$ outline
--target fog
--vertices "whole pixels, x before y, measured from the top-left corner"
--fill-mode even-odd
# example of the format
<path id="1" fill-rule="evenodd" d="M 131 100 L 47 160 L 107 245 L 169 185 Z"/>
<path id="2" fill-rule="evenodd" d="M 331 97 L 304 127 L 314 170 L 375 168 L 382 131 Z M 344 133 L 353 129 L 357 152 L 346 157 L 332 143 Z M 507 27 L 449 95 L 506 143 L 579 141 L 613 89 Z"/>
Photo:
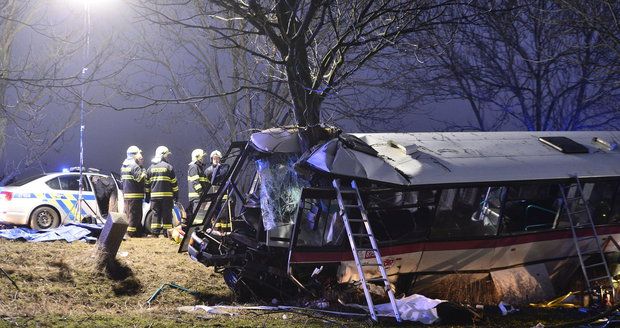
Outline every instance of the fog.
<path id="1" fill-rule="evenodd" d="M 118 172 L 128 146 L 135 145 L 143 150 L 147 167 L 157 146 L 166 145 L 172 152 L 171 163 L 174 167 L 180 184 L 180 196 L 185 200 L 187 167 L 192 149 L 201 148 L 208 153 L 215 149 L 225 152 L 229 140 L 214 142 L 188 104 L 167 104 L 145 109 L 114 110 L 143 105 L 146 100 L 138 98 L 129 99 L 120 93 L 143 89 L 158 93 L 165 98 L 174 98 L 175 94 L 166 87 L 172 82 L 167 79 L 163 60 L 174 60 L 171 64 L 180 73 L 177 77 L 190 94 L 205 92 L 200 85 L 201 72 L 192 72 L 190 68 L 198 65 L 197 58 L 187 55 L 180 49 L 171 49 L 172 58 L 145 58 L 148 54 L 135 49 L 138 43 L 149 41 L 164 48 L 169 40 L 162 35 L 161 27 L 145 22 L 143 18 L 136 16 L 127 3 L 119 0 L 105 1 L 90 0 L 87 6 L 76 0 L 52 0 L 46 13 L 57 33 L 65 32 L 77 46 L 63 72 L 67 76 L 79 74 L 83 65 L 88 67 L 87 77 L 95 79 L 113 73 L 123 65 L 122 71 L 109 80 L 97 81 L 83 88 L 72 87 L 73 94 L 54 94 L 55 101 L 46 105 L 37 122 L 41 131 L 52 130 L 71 119 L 78 120 L 76 106 L 82 107 L 85 113 L 84 130 L 84 165 L 107 172 Z M 376 131 L 403 132 L 444 130 L 447 122 L 465 122 L 473 117 L 463 102 L 453 102 L 421 105 L 412 104 L 396 122 L 366 122 Z M 36 164 L 20 171 L 17 179 L 41 172 L 52 172 L 79 165 L 80 153 L 79 124 L 75 124 L 51 147 L 42 149 L 43 154 Z M 32 150 L 24 140 L 17 137 L 17 126 L 13 124 L 8 126 L 6 147 L 0 159 L 0 167 L 9 170 L 18 163 Z M 32 30 L 25 30 L 19 38 L 15 57 L 19 58 L 35 45 L 43 47 L 45 37 Z M 223 110 L 215 100 L 204 100 L 198 104 L 217 128 L 226 128 L 220 114 Z M 333 122 L 348 132 L 362 132 L 349 120 Z M 220 58 L 221 67 L 217 67 L 226 76 L 228 58 Z M 390 101 L 397 103 L 403 101 L 396 96 Z M 79 99 L 82 95 L 88 102 L 80 104 Z M 209 46 L 204 51 L 214 51 Z M 14 97 L 8 101 L 18 102 Z M 193 33 L 182 29 L 182 33 Z M 228 87 L 232 82 L 224 82 Z"/>

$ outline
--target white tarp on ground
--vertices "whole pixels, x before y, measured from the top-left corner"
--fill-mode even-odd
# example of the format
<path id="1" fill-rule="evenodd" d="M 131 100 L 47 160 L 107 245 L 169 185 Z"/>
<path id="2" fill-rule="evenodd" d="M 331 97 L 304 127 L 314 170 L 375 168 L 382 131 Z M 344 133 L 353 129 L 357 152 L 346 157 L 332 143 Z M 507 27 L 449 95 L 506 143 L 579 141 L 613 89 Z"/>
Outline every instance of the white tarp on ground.
<path id="1" fill-rule="evenodd" d="M 396 300 L 402 320 L 415 321 L 425 324 L 431 324 L 437 321 L 439 318 L 437 314 L 436 306 L 445 301 L 436 299 L 431 299 L 421 295 L 415 294 Z M 363 314 L 342 312 L 318 309 L 289 306 L 211 306 L 198 305 L 194 306 L 185 306 L 177 308 L 178 311 L 190 313 L 194 313 L 198 311 L 203 311 L 208 314 L 225 315 L 235 315 L 237 310 L 254 310 L 275 311 L 298 310 L 308 310 L 321 313 L 348 316 L 363 316 Z M 374 305 L 378 316 L 387 317 L 393 317 L 394 315 L 390 303 L 384 304 Z M 368 309 L 365 305 L 351 304 L 346 305 L 367 311 Z"/>
<path id="2" fill-rule="evenodd" d="M 439 319 L 436 308 L 435 307 L 446 300 L 431 299 L 419 294 L 412 294 L 412 295 L 396 300 L 396 303 L 402 320 L 420 322 L 424 324 L 431 324 Z M 381 304 L 375 305 L 375 308 L 378 316 L 394 316 L 393 310 L 390 303 Z"/>

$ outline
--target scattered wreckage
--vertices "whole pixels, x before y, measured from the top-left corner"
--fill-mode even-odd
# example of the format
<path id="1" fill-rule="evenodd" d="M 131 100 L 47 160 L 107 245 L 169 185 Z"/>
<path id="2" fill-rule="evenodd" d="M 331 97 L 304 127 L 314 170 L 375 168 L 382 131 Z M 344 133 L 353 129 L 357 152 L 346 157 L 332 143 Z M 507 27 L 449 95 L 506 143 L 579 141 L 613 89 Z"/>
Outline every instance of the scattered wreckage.
<path id="1" fill-rule="evenodd" d="M 305 151 L 299 128 L 288 127 L 271 129 L 253 134 L 248 142 L 233 142 L 222 160 L 227 170 L 217 191 L 203 195 L 197 211 L 189 215 L 189 227 L 179 251 L 188 251 L 191 258 L 222 273 L 228 286 L 241 298 L 294 299 L 302 293 L 323 297 L 331 291 L 361 284 L 372 316 L 374 310 L 370 291 L 378 286 L 395 308 L 394 294 L 418 293 L 443 297 L 434 291 L 445 289 L 447 279 L 469 277 L 471 281 L 491 281 L 497 298 L 513 302 L 547 299 L 565 289 L 575 277 L 584 277 L 582 289 L 591 290 L 598 286 L 612 286 L 616 269 L 620 221 L 620 153 L 617 148 L 620 132 L 497 132 L 345 134 L 334 128 L 324 128 L 322 142 Z"/>

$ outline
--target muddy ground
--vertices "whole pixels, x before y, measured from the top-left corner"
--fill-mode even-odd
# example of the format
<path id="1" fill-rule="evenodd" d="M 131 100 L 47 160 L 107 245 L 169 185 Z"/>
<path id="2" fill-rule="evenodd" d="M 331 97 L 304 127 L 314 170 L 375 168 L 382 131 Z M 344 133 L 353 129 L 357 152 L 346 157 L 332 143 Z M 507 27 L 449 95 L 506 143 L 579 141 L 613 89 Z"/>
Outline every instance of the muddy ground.
<path id="1" fill-rule="evenodd" d="M 180 313 L 177 308 L 182 306 L 197 305 L 236 304 L 221 276 L 211 269 L 190 260 L 187 254 L 177 254 L 178 245 L 171 241 L 162 238 L 158 239 L 132 239 L 122 242 L 118 255 L 119 266 L 109 273 L 101 272 L 95 268 L 93 257 L 94 245 L 81 242 L 69 243 L 63 242 L 31 243 L 0 239 L 0 266 L 15 282 L 17 287 L 0 271 L 0 326 L 31 327 L 174 327 L 197 326 L 235 327 L 320 327 L 331 326 L 366 327 L 373 324 L 366 319 L 347 319 L 308 312 L 307 313 L 246 311 L 234 316 Z M 522 307 L 518 313 L 506 316 L 487 315 L 480 321 L 464 326 L 493 327 L 531 327 L 540 322 L 547 326 L 579 319 L 585 316 L 576 310 L 544 310 Z M 194 291 L 194 295 L 174 289 L 165 289 L 150 306 L 145 303 L 157 289 L 167 283 L 174 283 Z M 384 321 L 373 326 L 385 327 L 396 326 L 394 322 Z M 421 325 L 409 323 L 398 327 Z"/>

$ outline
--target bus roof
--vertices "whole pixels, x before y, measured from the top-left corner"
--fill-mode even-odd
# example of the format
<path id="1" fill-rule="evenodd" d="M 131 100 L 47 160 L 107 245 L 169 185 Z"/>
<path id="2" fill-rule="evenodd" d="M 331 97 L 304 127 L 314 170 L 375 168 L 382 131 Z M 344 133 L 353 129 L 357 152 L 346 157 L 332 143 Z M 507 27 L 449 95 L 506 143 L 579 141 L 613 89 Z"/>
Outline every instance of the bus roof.
<path id="1" fill-rule="evenodd" d="M 620 177 L 620 150 L 613 145 L 620 143 L 620 131 L 593 131 L 555 132 L 464 132 L 378 133 L 352 134 L 372 147 L 388 164 L 402 173 L 409 181 L 409 185 L 420 185 L 462 183 L 562 179 L 577 175 L 581 178 L 592 177 Z M 542 137 L 565 137 L 586 147 L 588 153 L 565 153 L 538 140 Z M 375 172 L 367 171 L 366 179 L 382 181 L 373 177 L 385 176 L 384 172 Z M 595 137 L 599 142 L 593 141 Z"/>

